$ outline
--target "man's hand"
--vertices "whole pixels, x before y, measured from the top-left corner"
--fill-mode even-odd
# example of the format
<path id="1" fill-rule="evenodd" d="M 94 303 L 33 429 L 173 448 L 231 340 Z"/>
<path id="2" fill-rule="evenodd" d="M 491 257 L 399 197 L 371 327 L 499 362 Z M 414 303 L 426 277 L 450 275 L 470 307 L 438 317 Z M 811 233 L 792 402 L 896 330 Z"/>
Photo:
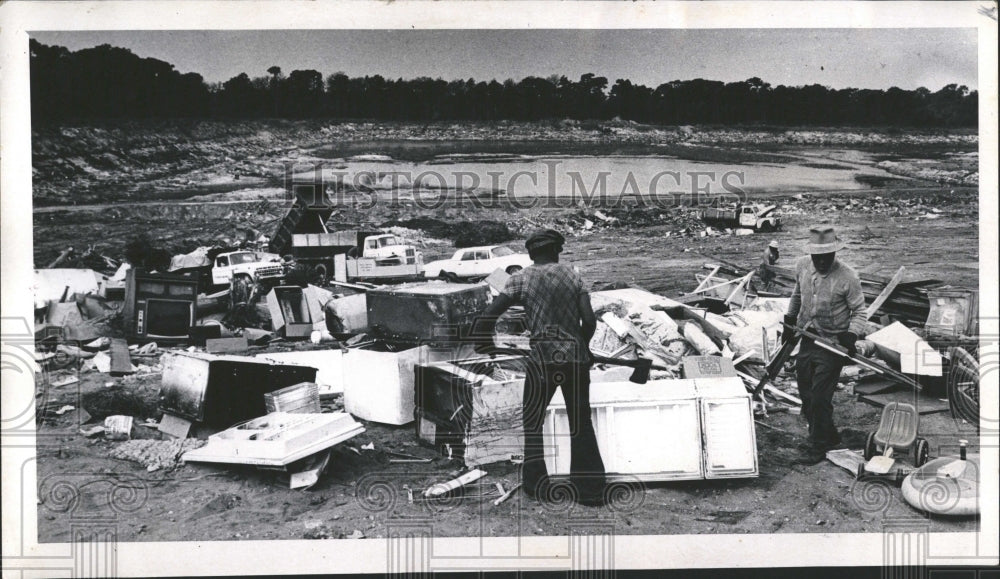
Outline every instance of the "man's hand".
<path id="1" fill-rule="evenodd" d="M 782 328 L 781 340 L 782 344 L 784 344 L 791 340 L 794 333 L 792 330 L 787 327 Z M 783 319 L 784 323 L 788 326 L 795 327 L 797 320 L 796 316 L 785 315 Z"/>
<path id="2" fill-rule="evenodd" d="M 846 348 L 848 356 L 854 357 L 857 353 L 856 343 L 858 339 L 857 335 L 851 332 L 844 332 L 838 335 L 838 341 L 840 345 Z"/>

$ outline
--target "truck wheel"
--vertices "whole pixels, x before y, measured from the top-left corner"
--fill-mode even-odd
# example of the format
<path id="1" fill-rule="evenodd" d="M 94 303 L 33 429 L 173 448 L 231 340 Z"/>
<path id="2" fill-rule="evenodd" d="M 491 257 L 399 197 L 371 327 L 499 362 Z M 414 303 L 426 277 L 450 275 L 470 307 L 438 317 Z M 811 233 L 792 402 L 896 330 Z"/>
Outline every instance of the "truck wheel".
<path id="1" fill-rule="evenodd" d="M 312 269 L 311 276 L 311 283 L 320 287 L 325 286 L 328 280 L 328 274 L 326 266 L 322 264 L 318 264 Z"/>
<path id="2" fill-rule="evenodd" d="M 249 300 L 253 285 L 252 279 L 246 275 L 238 275 L 233 278 L 231 283 L 230 302 L 234 305 L 247 302 Z"/>
<path id="3" fill-rule="evenodd" d="M 761 232 L 769 232 L 773 230 L 773 228 L 770 222 L 766 222 L 761 223 L 758 229 Z"/>
<path id="4" fill-rule="evenodd" d="M 513 275 L 519 272 L 523 269 L 521 266 L 517 265 L 512 265 L 506 269 L 506 273 Z"/>

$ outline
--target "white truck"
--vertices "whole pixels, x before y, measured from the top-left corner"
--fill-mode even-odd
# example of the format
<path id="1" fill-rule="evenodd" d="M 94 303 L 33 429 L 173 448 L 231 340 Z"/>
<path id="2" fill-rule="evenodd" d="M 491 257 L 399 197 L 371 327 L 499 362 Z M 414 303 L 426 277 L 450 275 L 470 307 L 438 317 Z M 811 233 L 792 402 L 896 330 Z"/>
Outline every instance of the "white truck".
<path id="1" fill-rule="evenodd" d="M 411 245 L 403 244 L 396 235 L 373 232 L 353 232 L 297 233 L 292 235 L 291 254 L 299 262 L 308 265 L 312 282 L 321 285 L 331 278 L 342 281 L 380 281 L 418 279 L 423 271 L 423 255 Z"/>
<path id="2" fill-rule="evenodd" d="M 213 261 L 212 274 L 212 286 L 228 285 L 234 278 L 245 277 L 254 282 L 280 281 L 284 274 L 284 268 L 280 262 L 280 257 L 274 254 L 248 251 L 232 251 L 217 255 Z"/>
<path id="3" fill-rule="evenodd" d="M 732 208 L 706 208 L 701 213 L 701 217 L 704 222 L 710 225 L 729 228 L 744 228 L 762 232 L 775 231 L 781 228 L 781 218 L 773 213 L 777 206 L 773 205 L 752 204 L 738 204 Z"/>

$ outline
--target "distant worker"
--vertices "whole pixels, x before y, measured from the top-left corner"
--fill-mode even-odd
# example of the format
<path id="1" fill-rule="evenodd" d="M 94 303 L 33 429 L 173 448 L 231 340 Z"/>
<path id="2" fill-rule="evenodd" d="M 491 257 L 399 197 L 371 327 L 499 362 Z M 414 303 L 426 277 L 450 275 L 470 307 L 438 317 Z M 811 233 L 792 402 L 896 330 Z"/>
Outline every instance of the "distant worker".
<path id="1" fill-rule="evenodd" d="M 570 479 L 577 502 L 591 507 L 604 502 L 605 470 L 598 446 L 591 416 L 590 399 L 590 367 L 592 359 L 588 345 L 596 330 L 596 318 L 591 305 L 589 293 L 577 272 L 568 265 L 559 263 L 559 255 L 563 249 L 564 237 L 553 229 L 534 231 L 525 243 L 533 264 L 511 277 L 500 294 L 485 311 L 476 328 L 476 334 L 492 336 L 496 319 L 514 304 L 523 305 L 531 338 L 523 400 L 524 458 L 522 468 L 522 485 L 529 498 L 544 499 L 551 489 L 543 453 L 542 427 L 547 407 L 557 388 L 561 389 L 570 423 L 571 460 Z M 488 352 L 490 344 L 476 345 L 477 351 Z"/>
<path id="2" fill-rule="evenodd" d="M 764 291 L 770 291 L 772 282 L 775 276 L 773 272 L 769 270 L 767 266 L 775 266 L 779 258 L 778 242 L 772 239 L 764 251 L 764 255 L 758 270 L 758 275 L 761 281 L 761 289 Z"/>
<path id="3" fill-rule="evenodd" d="M 796 261 L 795 274 L 796 281 L 784 322 L 801 329 L 811 322 L 811 331 L 823 338 L 842 345 L 851 356 L 856 353 L 856 342 L 865 330 L 865 303 L 859 276 L 853 268 L 836 258 L 836 252 L 845 246 L 831 226 L 821 226 L 810 229 L 810 240 L 805 249 L 808 254 Z M 844 357 L 815 344 L 811 339 L 802 338 L 796 360 L 796 376 L 802 404 L 802 413 L 808 424 L 808 440 L 797 462 L 801 464 L 816 464 L 824 459 L 826 451 L 834 448 L 841 443 L 840 435 L 834 424 L 832 401 L 844 362 Z M 784 331 L 782 339 L 789 340 L 792 332 Z"/>

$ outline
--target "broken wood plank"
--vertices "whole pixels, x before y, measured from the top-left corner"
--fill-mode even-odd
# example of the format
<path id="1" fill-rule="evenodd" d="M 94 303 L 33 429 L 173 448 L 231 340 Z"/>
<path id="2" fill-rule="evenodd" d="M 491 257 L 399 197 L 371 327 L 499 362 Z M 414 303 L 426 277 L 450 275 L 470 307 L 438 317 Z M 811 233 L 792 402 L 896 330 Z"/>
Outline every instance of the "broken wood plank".
<path id="1" fill-rule="evenodd" d="M 47 266 L 48 269 L 52 269 L 56 268 L 74 251 L 73 247 L 69 247 L 62 252 L 61 252 L 59 256 Z"/>
<path id="2" fill-rule="evenodd" d="M 222 338 L 206 339 L 206 352 L 213 354 L 237 354 L 246 353 L 249 347 L 247 338 L 245 336 L 241 337 Z"/>
<path id="3" fill-rule="evenodd" d="M 865 321 L 869 320 L 891 295 L 901 280 L 905 270 L 905 266 L 900 266 L 896 273 L 882 291 L 868 307 L 865 313 Z"/>
<path id="4" fill-rule="evenodd" d="M 109 374 L 112 376 L 122 376 L 134 373 L 126 340 L 117 338 L 111 340 L 110 349 L 110 369 Z"/>
<path id="5" fill-rule="evenodd" d="M 695 294 L 699 293 L 702 289 L 709 281 L 713 279 L 716 274 L 718 273 L 721 266 L 715 266 L 711 273 L 701 281 L 697 287 L 691 293 Z"/>
<path id="6" fill-rule="evenodd" d="M 743 277 L 739 284 L 729 295 L 724 302 L 724 304 L 729 304 L 740 291 L 750 280 L 753 274 L 751 273 Z M 744 298 L 745 300 L 745 293 Z"/>

